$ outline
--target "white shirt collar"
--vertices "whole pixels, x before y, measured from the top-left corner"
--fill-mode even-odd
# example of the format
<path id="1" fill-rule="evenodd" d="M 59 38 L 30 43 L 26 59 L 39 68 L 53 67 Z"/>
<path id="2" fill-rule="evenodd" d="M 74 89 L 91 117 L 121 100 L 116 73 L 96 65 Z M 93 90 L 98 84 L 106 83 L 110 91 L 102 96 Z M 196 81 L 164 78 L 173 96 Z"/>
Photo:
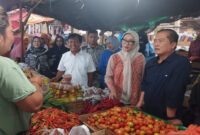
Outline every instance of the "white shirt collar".
<path id="1" fill-rule="evenodd" d="M 81 50 L 75 55 L 70 51 L 70 55 L 72 56 L 77 56 L 81 54 L 82 52 L 82 50 Z"/>

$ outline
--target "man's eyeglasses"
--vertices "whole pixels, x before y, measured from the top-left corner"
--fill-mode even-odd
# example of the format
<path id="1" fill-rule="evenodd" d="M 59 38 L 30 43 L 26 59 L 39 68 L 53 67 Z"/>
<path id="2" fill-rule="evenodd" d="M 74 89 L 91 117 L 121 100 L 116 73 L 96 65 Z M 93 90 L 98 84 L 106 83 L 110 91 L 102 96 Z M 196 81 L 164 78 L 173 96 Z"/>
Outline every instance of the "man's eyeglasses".
<path id="1" fill-rule="evenodd" d="M 123 42 L 128 44 L 129 45 L 134 45 L 135 43 L 135 41 L 129 41 L 123 38 L 122 41 Z"/>

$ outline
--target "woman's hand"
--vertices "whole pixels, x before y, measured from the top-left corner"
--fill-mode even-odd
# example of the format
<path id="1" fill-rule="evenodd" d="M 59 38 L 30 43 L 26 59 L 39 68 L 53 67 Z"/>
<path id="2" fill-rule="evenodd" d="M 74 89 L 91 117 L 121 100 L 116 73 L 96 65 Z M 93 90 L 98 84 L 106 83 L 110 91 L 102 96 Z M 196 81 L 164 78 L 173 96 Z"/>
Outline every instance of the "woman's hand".
<path id="1" fill-rule="evenodd" d="M 40 86 L 42 86 L 42 79 L 40 75 L 35 75 L 31 78 L 30 79 L 31 83 L 36 83 Z"/>
<path id="2" fill-rule="evenodd" d="M 116 91 L 114 90 L 113 89 L 110 93 L 109 98 L 112 99 L 116 99 L 117 97 Z"/>

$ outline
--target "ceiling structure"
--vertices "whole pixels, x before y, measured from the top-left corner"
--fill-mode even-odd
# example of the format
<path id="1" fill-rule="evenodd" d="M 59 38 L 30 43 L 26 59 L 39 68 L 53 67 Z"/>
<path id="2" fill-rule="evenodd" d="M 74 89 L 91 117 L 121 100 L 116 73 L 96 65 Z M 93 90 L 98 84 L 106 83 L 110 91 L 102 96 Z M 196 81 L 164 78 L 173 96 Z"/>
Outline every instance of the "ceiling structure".
<path id="1" fill-rule="evenodd" d="M 138 31 L 142 31 L 155 28 L 159 24 L 163 22 L 167 22 L 166 23 L 175 21 L 184 17 L 196 17 L 200 15 L 200 10 L 199 6 L 200 4 L 200 0 L 43 0 L 32 12 L 45 16 L 51 17 L 57 19 L 70 25 L 78 29 L 86 30 L 93 29 L 100 29 L 106 31 L 108 30 L 113 31 L 121 31 L 125 30 L 130 29 Z M 13 8 L 18 8 L 19 2 L 20 0 L 0 0 L 0 4 L 4 6 L 7 10 L 11 10 Z M 23 6 L 29 10 L 40 0 L 22 0 Z"/>
<path id="2" fill-rule="evenodd" d="M 197 31 L 200 31 L 200 17 L 196 18 L 184 18 L 183 17 L 181 26 L 184 28 L 192 28 Z"/>
<path id="3" fill-rule="evenodd" d="M 17 31 L 20 27 L 20 10 L 18 9 L 17 9 L 7 12 L 9 18 L 12 25 L 13 31 Z M 31 14 L 26 24 L 33 24 L 47 22 L 51 22 L 55 20 L 54 18 L 45 17 L 32 13 Z M 24 9 L 22 9 L 22 22 L 26 22 L 25 21 L 28 15 L 28 12 Z"/>

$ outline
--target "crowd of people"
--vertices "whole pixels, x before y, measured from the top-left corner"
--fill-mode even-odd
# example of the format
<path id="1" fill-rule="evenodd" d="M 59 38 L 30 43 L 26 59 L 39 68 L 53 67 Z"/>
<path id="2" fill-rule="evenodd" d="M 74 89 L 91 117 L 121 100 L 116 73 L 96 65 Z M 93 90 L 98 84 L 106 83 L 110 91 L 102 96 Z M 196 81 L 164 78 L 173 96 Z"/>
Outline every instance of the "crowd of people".
<path id="1" fill-rule="evenodd" d="M 144 55 L 139 52 L 140 47 L 139 36 L 137 32 L 130 30 L 122 34 L 120 42 L 115 36 L 108 36 L 105 41 L 107 47 L 105 48 L 97 44 L 98 34 L 96 30 L 88 31 L 88 44 L 81 47 L 82 41 L 82 36 L 74 33 L 70 34 L 66 43 L 66 45 L 62 36 L 57 36 L 54 41 L 53 45 L 49 45 L 49 40 L 45 37 L 32 37 L 31 41 L 26 50 L 24 61 L 30 68 L 48 77 L 53 81 L 59 81 L 65 75 L 72 75 L 72 84 L 79 84 L 83 86 L 107 87 L 110 91 L 109 98 L 119 100 L 125 104 L 130 105 L 167 120 L 173 124 L 182 124 L 181 119 L 181 110 L 186 86 L 189 80 L 190 68 L 190 64 L 189 59 L 175 53 L 178 40 L 178 35 L 174 30 L 168 29 L 163 29 L 158 31 L 154 40 L 154 48 L 156 56 L 146 62 Z M 28 80 L 17 64 L 7 57 L 0 56 L 0 107 L 0 114 L 1 118 L 0 125 L 0 134 L 15 134 L 19 132 L 27 130 L 29 126 L 30 113 L 39 110 L 42 104 L 41 79 L 38 75 Z M 11 27 L 6 13 L 0 7 L 0 54 L 3 55 L 10 50 L 14 39 Z"/>

